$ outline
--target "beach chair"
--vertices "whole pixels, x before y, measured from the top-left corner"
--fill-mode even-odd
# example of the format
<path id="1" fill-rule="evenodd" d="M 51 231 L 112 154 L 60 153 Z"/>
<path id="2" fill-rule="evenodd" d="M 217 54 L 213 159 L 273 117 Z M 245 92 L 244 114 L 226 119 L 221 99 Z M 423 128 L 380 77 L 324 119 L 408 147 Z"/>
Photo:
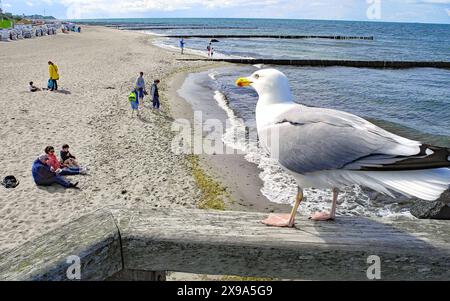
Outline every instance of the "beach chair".
<path id="1" fill-rule="evenodd" d="M 1 30 L 0 31 L 0 41 L 9 41 L 9 31 L 5 29 Z"/>
<path id="2" fill-rule="evenodd" d="M 11 29 L 10 31 L 9 29 L 9 36 L 10 40 L 14 40 L 13 41 L 17 40 L 17 35 L 16 31 Z"/>
<path id="3" fill-rule="evenodd" d="M 31 38 L 33 37 L 32 32 L 32 28 L 29 27 L 31 26 L 24 26 L 22 29 L 22 34 L 24 38 Z"/>

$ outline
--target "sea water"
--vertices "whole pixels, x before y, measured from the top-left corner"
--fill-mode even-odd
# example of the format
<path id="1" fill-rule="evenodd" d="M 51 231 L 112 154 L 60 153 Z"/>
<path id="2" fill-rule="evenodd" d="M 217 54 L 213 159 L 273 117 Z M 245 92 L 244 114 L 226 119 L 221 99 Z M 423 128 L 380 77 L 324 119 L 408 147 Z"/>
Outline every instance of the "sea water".
<path id="1" fill-rule="evenodd" d="M 162 37 L 166 35 L 187 35 L 191 34 L 212 35 L 312 35 L 373 36 L 374 40 L 338 40 L 316 39 L 287 40 L 273 39 L 222 39 L 213 45 L 216 57 L 227 57 L 301 59 L 391 60 L 450 61 L 450 25 L 397 23 L 329 21 L 294 20 L 223 19 L 127 19 L 108 22 L 135 26 L 144 25 L 158 27 L 176 26 L 177 30 L 154 29 L 146 33 L 162 36 L 154 42 L 161 47 L 177 49 L 179 40 Z M 288 76 L 296 101 L 305 105 L 342 110 L 365 118 L 388 130 L 406 137 L 437 145 L 450 147 L 450 70 L 423 68 L 392 70 L 340 67 L 305 67 L 263 66 L 277 68 Z M 189 76 L 183 87 L 189 86 L 190 93 L 182 95 L 189 101 L 195 100 L 196 109 L 202 109 L 202 105 L 211 109 L 211 102 L 217 103 L 217 110 L 221 110 L 231 122 L 223 138 L 226 144 L 244 152 L 246 159 L 258 165 L 262 170 L 260 176 L 263 181 L 262 193 L 272 202 L 292 204 L 296 191 L 295 181 L 258 147 L 257 141 L 234 135 L 236 127 L 248 127 L 251 132 L 255 130 L 255 109 L 258 97 L 255 90 L 235 87 L 234 81 L 239 77 L 248 76 L 258 69 L 254 66 L 238 66 L 211 70 Z M 343 191 L 339 199 L 338 214 L 372 216 L 410 216 L 409 209 L 411 202 L 379 197 L 355 185 Z M 308 212 L 330 208 L 331 191 L 308 189 L 300 209 Z M 209 39 L 185 39 L 187 51 L 205 55 Z"/>

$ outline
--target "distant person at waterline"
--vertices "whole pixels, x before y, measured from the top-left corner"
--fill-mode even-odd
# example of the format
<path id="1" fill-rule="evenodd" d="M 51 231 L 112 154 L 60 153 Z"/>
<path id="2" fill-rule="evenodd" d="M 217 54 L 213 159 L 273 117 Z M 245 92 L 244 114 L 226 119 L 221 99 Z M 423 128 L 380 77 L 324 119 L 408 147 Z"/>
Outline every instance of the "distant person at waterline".
<path id="1" fill-rule="evenodd" d="M 184 39 L 181 39 L 179 43 L 180 48 L 181 50 L 181 54 L 184 54 L 184 48 L 185 44 Z"/>
<path id="2" fill-rule="evenodd" d="M 138 104 L 141 103 L 142 106 L 144 103 L 143 98 L 144 100 L 145 85 L 145 81 L 143 77 L 144 73 L 142 72 L 140 72 L 140 73 L 136 80 L 135 87 Z"/>
<path id="3" fill-rule="evenodd" d="M 57 80 L 59 80 L 59 76 L 58 69 L 57 65 L 50 61 L 48 61 L 49 69 L 49 78 L 51 82 L 52 85 L 51 86 L 50 91 L 54 91 L 58 90 Z"/>
<path id="4" fill-rule="evenodd" d="M 151 95 L 153 104 L 153 108 L 159 110 L 160 108 L 159 94 L 158 89 L 158 85 L 160 82 L 159 78 L 158 80 L 157 78 L 152 85 L 151 90 Z"/>
<path id="5" fill-rule="evenodd" d="M 211 56 L 212 46 L 211 42 L 210 42 L 207 47 L 208 48 L 206 48 L 208 53 L 208 57 L 210 57 Z"/>

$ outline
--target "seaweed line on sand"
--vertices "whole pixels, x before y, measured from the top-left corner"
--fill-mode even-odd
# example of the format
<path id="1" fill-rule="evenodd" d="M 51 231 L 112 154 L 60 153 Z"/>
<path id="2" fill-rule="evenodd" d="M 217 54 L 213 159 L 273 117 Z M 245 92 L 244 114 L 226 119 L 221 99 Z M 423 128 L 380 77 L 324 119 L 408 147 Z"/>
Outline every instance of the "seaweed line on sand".
<path id="1" fill-rule="evenodd" d="M 219 182 L 215 180 L 210 176 L 201 168 L 200 164 L 200 160 L 199 156 L 195 155 L 187 155 L 188 166 L 191 170 L 194 178 L 198 186 L 202 193 L 202 197 L 197 204 L 198 208 L 202 209 L 206 209 L 225 210 L 227 202 L 231 202 L 231 195 L 227 192 L 226 188 L 222 186 Z"/>

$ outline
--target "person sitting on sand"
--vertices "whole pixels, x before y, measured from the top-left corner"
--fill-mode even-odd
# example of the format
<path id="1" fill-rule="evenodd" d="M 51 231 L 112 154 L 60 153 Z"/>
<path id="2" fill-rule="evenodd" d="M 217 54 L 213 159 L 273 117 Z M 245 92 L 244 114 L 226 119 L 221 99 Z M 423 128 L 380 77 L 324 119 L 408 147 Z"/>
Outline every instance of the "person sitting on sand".
<path id="1" fill-rule="evenodd" d="M 59 76 L 58 69 L 57 65 L 50 61 L 48 62 L 49 68 L 49 77 L 52 83 L 52 85 L 50 91 L 54 91 L 58 90 L 57 80 L 59 80 Z"/>
<path id="2" fill-rule="evenodd" d="M 158 85 L 160 82 L 159 78 L 158 80 L 157 78 L 152 85 L 151 90 L 151 95 L 153 103 L 153 108 L 159 110 L 160 106 L 159 95 L 158 89 Z"/>
<path id="3" fill-rule="evenodd" d="M 41 91 L 41 89 L 40 89 L 35 86 L 34 85 L 32 81 L 30 82 L 29 83 L 29 90 L 30 92 L 34 92 Z"/>
<path id="4" fill-rule="evenodd" d="M 43 154 L 38 157 L 34 162 L 32 166 L 32 174 L 35 184 L 39 186 L 49 186 L 56 183 L 66 188 L 77 188 L 78 182 L 74 183 L 74 184 L 70 182 L 65 179 L 59 174 L 51 170 L 51 167 L 47 164 L 48 160 L 48 154 Z"/>
<path id="5" fill-rule="evenodd" d="M 61 175 L 73 175 L 86 174 L 86 170 L 85 168 L 75 167 L 69 167 L 62 165 L 55 155 L 55 151 L 54 147 L 50 146 L 47 146 L 44 151 L 48 155 L 48 159 L 47 163 L 51 168 L 51 170 Z"/>
<path id="6" fill-rule="evenodd" d="M 69 152 L 69 146 L 68 144 L 64 144 L 60 152 L 61 162 L 62 165 L 71 168 L 71 167 L 76 168 L 80 168 L 80 166 L 75 159 L 77 158 Z"/>
<path id="7" fill-rule="evenodd" d="M 139 116 L 139 103 L 137 98 L 137 94 L 136 90 L 134 90 L 129 94 L 128 99 L 130 103 L 132 111 L 131 113 L 131 117 L 133 117 L 135 111 L 137 112 L 137 116 Z"/>

